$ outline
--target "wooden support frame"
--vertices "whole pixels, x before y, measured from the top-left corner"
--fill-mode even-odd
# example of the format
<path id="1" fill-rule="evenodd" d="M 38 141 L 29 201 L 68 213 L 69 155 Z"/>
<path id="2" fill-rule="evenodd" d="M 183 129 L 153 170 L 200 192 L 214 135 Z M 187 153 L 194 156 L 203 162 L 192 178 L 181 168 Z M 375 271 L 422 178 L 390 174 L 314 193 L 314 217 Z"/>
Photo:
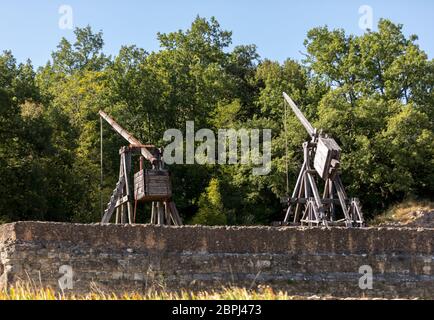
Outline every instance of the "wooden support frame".
<path id="1" fill-rule="evenodd" d="M 100 136 L 101 142 L 100 150 L 101 156 L 101 169 L 100 188 L 102 191 L 103 177 L 102 173 L 103 163 L 102 157 L 103 155 L 103 138 L 102 119 L 106 120 L 112 128 L 126 140 L 131 144 L 123 147 L 119 150 L 120 158 L 120 163 L 119 178 L 106 209 L 102 215 L 101 223 L 109 223 L 114 212 L 115 214 L 115 223 L 135 223 L 137 204 L 138 201 L 152 201 L 151 220 L 152 224 L 164 225 L 165 224 L 182 225 L 182 221 L 173 201 L 171 192 L 162 195 L 157 192 L 152 194 L 152 197 L 145 197 L 140 198 L 138 194 L 133 195 L 130 181 L 131 177 L 131 162 L 132 154 L 136 153 L 140 154 L 140 170 L 143 171 L 143 164 L 145 159 L 151 163 L 153 169 L 146 171 L 150 174 L 159 174 L 164 171 L 164 163 L 162 159 L 162 149 L 158 149 L 153 145 L 144 145 L 127 131 L 118 124 L 108 115 L 103 111 L 99 110 L 101 130 Z M 164 173 L 166 185 L 170 186 L 170 177 L 168 173 Z M 159 187 L 158 182 L 158 179 L 154 179 L 154 186 Z M 135 202 L 133 210 L 133 201 Z"/>
<path id="2" fill-rule="evenodd" d="M 320 196 L 315 177 L 315 170 L 311 168 L 312 159 L 315 149 L 315 144 L 311 142 L 305 142 L 303 145 L 304 161 L 296 182 L 292 195 L 288 202 L 288 208 L 285 215 L 284 223 L 288 223 L 293 216 L 293 223 L 310 226 L 321 226 L 338 225 L 342 224 L 347 227 L 360 226 L 364 226 L 364 220 L 359 201 L 355 198 L 349 199 L 346 193 L 339 174 L 335 173 L 331 175 L 325 180 L 324 191 L 322 197 Z M 336 219 L 337 207 L 340 207 L 343 214 L 343 218 L 339 220 Z"/>
<path id="3" fill-rule="evenodd" d="M 119 152 L 120 154 L 120 161 L 119 180 L 105 211 L 102 219 L 102 223 L 110 223 L 113 213 L 116 213 L 114 220 L 116 224 L 131 224 L 135 223 L 134 218 L 133 201 L 138 201 L 132 192 L 130 179 L 131 175 L 131 165 L 132 153 L 139 147 L 122 147 Z M 156 201 L 152 201 L 151 210 L 151 224 L 162 225 L 182 225 L 182 222 L 175 204 L 171 198 L 166 199 L 161 199 Z M 134 207 L 138 207 L 136 202 Z"/>
<path id="4" fill-rule="evenodd" d="M 286 105 L 289 105 L 296 116 L 304 127 L 311 138 L 311 141 L 303 143 L 303 149 L 304 161 L 296 182 L 296 184 L 291 197 L 288 201 L 288 205 L 283 224 L 288 224 L 293 215 L 293 222 L 297 224 L 318 225 L 329 226 L 327 225 L 342 223 L 347 227 L 360 226 L 364 226 L 364 220 L 359 201 L 355 198 L 349 199 L 346 193 L 342 182 L 338 172 L 340 164 L 341 149 L 335 140 L 327 135 L 317 131 L 309 122 L 291 98 L 284 91 L 283 95 L 285 102 L 285 116 L 284 121 L 286 138 Z M 319 178 L 325 182 L 322 197 L 320 196 L 316 178 Z M 340 221 L 337 217 L 338 206 L 341 209 L 343 217 Z"/>

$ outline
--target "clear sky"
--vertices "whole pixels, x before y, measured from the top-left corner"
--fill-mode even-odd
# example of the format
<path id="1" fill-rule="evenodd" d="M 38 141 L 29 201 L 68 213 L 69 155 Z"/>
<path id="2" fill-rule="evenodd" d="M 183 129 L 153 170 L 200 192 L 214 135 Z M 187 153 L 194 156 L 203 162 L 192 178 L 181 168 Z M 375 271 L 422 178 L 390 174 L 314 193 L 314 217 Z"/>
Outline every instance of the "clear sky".
<path id="1" fill-rule="evenodd" d="M 20 63 L 30 57 L 35 66 L 44 65 L 62 37 L 73 39 L 73 30 L 59 28 L 59 19 L 63 18 L 59 11 L 60 5 L 69 5 L 72 9 L 73 27 L 82 27 L 88 24 L 96 31 L 102 30 L 104 34 L 106 54 L 116 54 L 121 46 L 134 44 L 149 51 L 154 51 L 159 49 L 156 33 L 187 29 L 197 15 L 208 18 L 214 15 L 223 28 L 233 31 L 233 44 L 256 44 L 261 57 L 281 61 L 287 58 L 301 59 L 304 50 L 303 41 L 308 30 L 316 26 L 327 25 L 332 28 L 343 28 L 349 33 L 360 34 L 364 32 L 359 26 L 359 21 L 362 15 L 358 12 L 361 5 L 368 5 L 372 8 L 374 27 L 380 17 L 388 18 L 395 22 L 404 24 L 404 34 L 418 34 L 420 47 L 425 50 L 431 59 L 434 57 L 434 1 L 430 0 L 322 0 L 299 0 L 295 1 L 271 0 L 258 1 L 252 0 L 170 0 L 165 1 L 131 0 L 61 0 L 0 0 L 0 50 L 11 50 Z"/>

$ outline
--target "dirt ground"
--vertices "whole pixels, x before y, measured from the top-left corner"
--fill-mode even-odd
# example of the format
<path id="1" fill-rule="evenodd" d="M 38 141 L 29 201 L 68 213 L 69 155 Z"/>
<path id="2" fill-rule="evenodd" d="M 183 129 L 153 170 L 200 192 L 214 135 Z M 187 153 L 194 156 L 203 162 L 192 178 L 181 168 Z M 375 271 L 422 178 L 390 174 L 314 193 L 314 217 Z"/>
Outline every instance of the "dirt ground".
<path id="1" fill-rule="evenodd" d="M 410 201 L 398 205 L 392 208 L 387 212 L 384 215 L 380 216 L 373 221 L 371 225 L 376 226 L 407 227 L 422 228 L 434 228 L 434 203 L 426 201 L 424 202 L 418 202 Z"/>

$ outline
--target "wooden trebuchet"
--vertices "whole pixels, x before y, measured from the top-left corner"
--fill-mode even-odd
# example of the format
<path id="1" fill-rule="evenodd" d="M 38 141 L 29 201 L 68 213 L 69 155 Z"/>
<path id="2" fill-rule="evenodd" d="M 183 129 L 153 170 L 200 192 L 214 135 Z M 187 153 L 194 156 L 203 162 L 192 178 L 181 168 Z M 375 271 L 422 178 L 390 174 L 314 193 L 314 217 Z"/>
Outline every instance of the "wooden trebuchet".
<path id="1" fill-rule="evenodd" d="M 135 223 L 136 217 L 137 202 L 152 202 L 152 206 L 151 223 L 163 225 L 183 225 L 175 204 L 172 199 L 172 190 L 169 171 L 164 169 L 164 164 L 161 153 L 161 150 L 151 145 L 144 145 L 130 133 L 124 129 L 113 119 L 104 112 L 99 111 L 101 118 L 107 121 L 111 127 L 131 144 L 128 146 L 123 146 L 120 150 L 120 162 L 119 179 L 113 192 L 102 218 L 102 223 L 110 223 L 113 215 L 115 213 L 114 223 L 131 224 Z M 140 158 L 140 170 L 134 176 L 134 189 L 131 188 L 132 184 L 131 177 L 131 160 L 133 154 L 139 154 Z M 150 162 L 152 167 L 151 169 L 144 169 L 143 165 L 144 159 Z M 135 205 L 133 210 L 133 200 Z"/>
<path id="2" fill-rule="evenodd" d="M 363 226 L 364 222 L 363 216 L 360 204 L 357 198 L 349 199 L 346 193 L 340 177 L 340 161 L 341 149 L 334 139 L 320 133 L 309 122 L 291 98 L 285 93 L 283 93 L 284 101 L 289 105 L 308 133 L 311 139 L 303 144 L 303 152 L 304 160 L 294 189 L 292 195 L 288 200 L 288 206 L 283 223 L 288 224 L 292 216 L 293 223 L 312 226 L 315 225 L 344 225 L 348 227 Z M 325 181 L 322 196 L 320 194 L 316 181 L 316 176 Z"/>

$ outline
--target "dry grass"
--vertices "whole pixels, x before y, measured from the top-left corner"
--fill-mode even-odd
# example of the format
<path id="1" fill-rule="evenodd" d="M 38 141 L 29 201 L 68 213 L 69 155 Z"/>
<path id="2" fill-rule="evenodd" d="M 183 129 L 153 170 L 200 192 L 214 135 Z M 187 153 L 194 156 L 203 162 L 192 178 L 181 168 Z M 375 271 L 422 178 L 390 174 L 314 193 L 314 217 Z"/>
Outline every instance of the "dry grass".
<path id="1" fill-rule="evenodd" d="M 420 226 L 433 227 L 431 224 L 431 220 L 429 216 L 434 213 L 434 202 L 426 200 L 422 201 L 411 200 L 407 200 L 394 206 L 389 209 L 383 214 L 375 218 L 370 224 L 374 226 L 388 225 L 399 226 Z M 426 225 L 423 223 L 426 222 Z"/>
<path id="2" fill-rule="evenodd" d="M 202 291 L 194 292 L 183 290 L 176 292 L 161 291 L 150 290 L 145 293 L 126 293 L 121 295 L 105 293 L 96 289 L 89 293 L 85 294 L 79 294 L 57 293 L 53 290 L 49 288 L 36 288 L 30 284 L 18 284 L 18 285 L 0 293 L 0 300 L 297 300 L 308 299 L 312 300 L 321 299 L 330 299 L 331 297 L 322 297 L 315 296 L 309 297 L 293 296 L 281 291 L 275 292 L 271 287 L 262 287 L 257 290 L 249 290 L 245 288 L 223 288 L 220 290 Z"/>

